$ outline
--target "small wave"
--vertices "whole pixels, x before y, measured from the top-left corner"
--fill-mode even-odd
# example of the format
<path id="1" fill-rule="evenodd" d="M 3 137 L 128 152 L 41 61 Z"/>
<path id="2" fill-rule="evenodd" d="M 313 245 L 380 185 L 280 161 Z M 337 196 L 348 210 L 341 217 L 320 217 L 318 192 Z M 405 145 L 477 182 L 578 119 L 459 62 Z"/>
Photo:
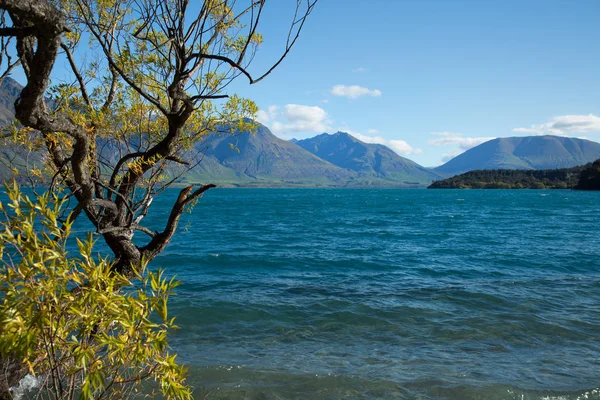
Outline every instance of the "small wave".
<path id="1" fill-rule="evenodd" d="M 448 386 L 447 382 L 439 380 L 426 380 L 400 383 L 387 380 L 367 380 L 359 377 L 322 371 L 308 372 L 301 374 L 286 373 L 285 371 L 257 369 L 233 365 L 231 366 L 195 367 L 190 369 L 190 383 L 194 386 L 199 387 L 194 383 L 200 383 L 204 390 L 209 390 L 214 398 L 241 399 L 255 398 L 288 399 L 310 398 L 314 400 L 341 398 L 364 399 L 403 399 L 410 400 L 423 399 L 470 400 L 488 399 L 499 400 L 600 400 L 600 388 L 575 391 L 529 390 L 503 385 L 473 386 Z"/>

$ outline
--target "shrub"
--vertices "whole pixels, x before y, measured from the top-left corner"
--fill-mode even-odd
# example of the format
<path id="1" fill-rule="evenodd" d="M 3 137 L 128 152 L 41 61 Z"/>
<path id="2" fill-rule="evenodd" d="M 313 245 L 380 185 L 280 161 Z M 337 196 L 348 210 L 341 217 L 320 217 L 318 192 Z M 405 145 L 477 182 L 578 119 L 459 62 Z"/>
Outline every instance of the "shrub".
<path id="1" fill-rule="evenodd" d="M 5 204 L 0 203 L 0 259 L 0 353 L 2 360 L 14 359 L 37 379 L 37 391 L 47 399 L 121 399 L 130 397 L 144 387 L 144 394 L 150 397 L 160 392 L 166 398 L 184 399 L 191 398 L 191 389 L 184 384 L 185 368 L 176 362 L 176 356 L 170 353 L 167 341 L 167 332 L 175 327 L 173 318 L 168 318 L 167 299 L 177 284 L 173 279 L 167 280 L 161 271 L 154 273 L 143 267 L 131 280 L 111 271 L 110 262 L 92 253 L 94 244 L 90 235 L 84 240 L 77 239 L 78 250 L 76 256 L 69 256 L 67 242 L 71 233 L 71 224 L 61 224 L 58 218 L 64 203 L 54 194 L 28 197 L 14 184 L 6 187 L 9 199 Z"/>

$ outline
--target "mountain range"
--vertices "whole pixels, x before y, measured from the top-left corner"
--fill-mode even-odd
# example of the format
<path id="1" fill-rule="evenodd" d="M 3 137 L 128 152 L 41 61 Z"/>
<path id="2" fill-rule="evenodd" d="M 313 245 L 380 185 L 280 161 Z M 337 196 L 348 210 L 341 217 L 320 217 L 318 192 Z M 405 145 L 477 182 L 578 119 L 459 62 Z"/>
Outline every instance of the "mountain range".
<path id="1" fill-rule="evenodd" d="M 296 141 L 287 141 L 276 137 L 269 129 L 259 124 L 255 133 L 238 132 L 234 135 L 213 135 L 197 145 L 196 149 L 204 155 L 202 161 L 192 172 L 187 174 L 183 179 L 190 182 L 199 180 L 217 182 L 223 184 L 251 186 L 308 186 L 339 187 L 378 186 L 393 187 L 422 186 L 440 178 L 438 174 L 400 156 L 385 146 L 361 142 L 347 133 L 323 134 L 311 139 Z"/>
<path id="2" fill-rule="evenodd" d="M 374 187 L 409 187 L 426 186 L 437 180 L 472 170 L 501 169 L 542 169 L 565 168 L 585 164 L 600 158 L 600 144 L 587 140 L 550 136 L 537 136 L 494 139 L 471 149 L 434 169 L 427 168 L 399 155 L 385 145 L 362 142 L 348 133 L 340 132 L 332 134 L 324 133 L 308 139 L 287 141 L 277 137 L 265 126 L 258 124 L 257 132 L 238 132 L 234 135 L 213 133 L 197 144 L 195 150 L 202 157 L 202 161 L 180 179 L 180 183 L 210 182 L 226 186 Z M 14 105 L 22 86 L 10 78 L 6 78 L 0 86 L 0 125 L 5 125 L 14 119 Z M 0 161 L 13 157 L 10 149 L 0 147 Z M 13 172 L 0 164 L 0 178 L 4 179 Z M 108 159 L 114 158 L 109 154 L 103 154 Z"/>

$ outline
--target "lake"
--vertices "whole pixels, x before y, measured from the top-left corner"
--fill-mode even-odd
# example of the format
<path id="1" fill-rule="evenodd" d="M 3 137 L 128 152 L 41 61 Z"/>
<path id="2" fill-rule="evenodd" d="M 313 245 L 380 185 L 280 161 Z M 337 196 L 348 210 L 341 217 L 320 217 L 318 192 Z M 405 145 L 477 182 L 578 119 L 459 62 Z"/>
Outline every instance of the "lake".
<path id="1" fill-rule="evenodd" d="M 196 398 L 269 399 L 600 399 L 600 193 L 566 191 L 500 190 L 250 189 L 216 189 L 209 191 L 192 212 L 184 218 L 173 241 L 153 265 L 163 267 L 182 281 L 170 309 L 181 328 L 170 337 L 173 348 L 190 367 L 190 382 L 194 385 Z M 175 190 L 152 207 L 163 218 L 176 194 Z"/>

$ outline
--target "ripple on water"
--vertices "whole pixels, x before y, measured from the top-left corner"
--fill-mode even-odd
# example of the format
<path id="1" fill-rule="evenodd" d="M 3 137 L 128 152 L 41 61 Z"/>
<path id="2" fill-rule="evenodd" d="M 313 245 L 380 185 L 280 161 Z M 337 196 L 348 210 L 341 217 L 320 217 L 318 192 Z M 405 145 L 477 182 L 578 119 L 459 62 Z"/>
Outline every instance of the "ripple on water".
<path id="1" fill-rule="evenodd" d="M 198 391 L 210 391 L 210 398 L 329 399 L 337 398 L 466 399 L 599 399 L 600 363 L 600 235 L 596 234 L 600 221 L 597 194 L 553 191 L 300 190 L 214 190 L 205 196 L 194 213 L 186 216 L 192 228 L 182 232 L 157 262 L 183 281 L 171 303 L 181 329 L 173 334 L 173 346 L 191 367 L 191 378 Z"/>

